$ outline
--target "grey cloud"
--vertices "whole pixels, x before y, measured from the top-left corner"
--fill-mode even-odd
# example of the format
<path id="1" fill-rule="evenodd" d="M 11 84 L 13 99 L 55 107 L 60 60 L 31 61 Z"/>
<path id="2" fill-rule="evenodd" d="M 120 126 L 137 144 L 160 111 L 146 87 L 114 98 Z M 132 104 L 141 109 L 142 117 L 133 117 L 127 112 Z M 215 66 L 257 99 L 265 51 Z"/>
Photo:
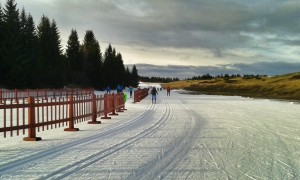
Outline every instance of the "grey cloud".
<path id="1" fill-rule="evenodd" d="M 258 56 L 262 56 L 261 61 L 265 60 L 269 61 L 280 54 L 280 50 L 287 46 L 299 46 L 300 36 L 298 35 L 300 31 L 300 1 L 290 0 L 207 0 L 153 0 L 149 1 L 145 0 L 57 0 L 32 0 L 28 1 L 16 0 L 19 6 L 24 8 L 35 16 L 35 22 L 38 23 L 43 13 L 51 19 L 55 19 L 61 32 L 63 41 L 61 42 L 66 42 L 71 29 L 76 29 L 80 38 L 83 38 L 86 30 L 93 30 L 100 43 L 112 43 L 113 45 L 143 47 L 146 51 L 150 48 L 166 48 L 187 49 L 206 50 L 212 53 L 213 58 L 231 58 L 225 52 L 228 50 L 237 50 L 241 51 L 246 50 L 254 52 L 253 57 Z M 239 56 L 240 52 L 234 58 L 244 62 L 245 57 Z M 256 59 L 246 59 L 255 63 Z M 0 0 L 3 5 L 6 0 Z M 272 38 L 266 36 L 272 34 Z M 181 59 L 183 62 L 187 60 Z"/>
<path id="2" fill-rule="evenodd" d="M 249 41 L 243 36 L 239 34 L 240 31 L 258 33 L 264 32 L 286 33 L 288 34 L 299 31 L 300 26 L 299 22 L 300 2 L 292 1 L 269 0 L 261 1 L 235 0 L 193 0 L 189 1 L 173 0 L 155 0 L 151 1 L 129 0 L 128 1 L 116 0 L 111 1 L 105 0 L 63 0 L 54 0 L 46 2 L 35 0 L 36 6 L 33 10 L 42 9 L 50 14 L 62 25 L 68 27 L 67 31 L 71 31 L 71 28 L 80 29 L 79 32 L 83 32 L 87 29 L 94 28 L 95 34 L 104 41 L 111 41 L 126 44 L 131 43 L 141 46 L 172 47 L 181 48 L 185 47 L 192 48 L 205 48 L 209 49 L 224 48 L 234 48 L 242 46 L 248 46 Z M 21 4 L 31 3 L 26 1 Z"/>
<path id="3" fill-rule="evenodd" d="M 212 50 L 212 51 L 215 57 L 222 57 L 223 55 L 221 51 L 221 49 L 217 48 L 215 49 Z"/>

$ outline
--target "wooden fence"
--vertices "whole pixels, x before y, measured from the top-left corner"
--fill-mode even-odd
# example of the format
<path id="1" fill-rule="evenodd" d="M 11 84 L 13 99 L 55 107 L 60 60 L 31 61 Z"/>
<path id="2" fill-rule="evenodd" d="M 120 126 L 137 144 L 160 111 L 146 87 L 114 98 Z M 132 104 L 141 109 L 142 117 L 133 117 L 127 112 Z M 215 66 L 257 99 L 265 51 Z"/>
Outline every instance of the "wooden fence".
<path id="1" fill-rule="evenodd" d="M 139 89 L 135 91 L 134 92 L 134 102 L 139 102 L 147 96 L 148 96 L 148 93 L 149 89 L 147 88 L 143 89 Z"/>
<path id="2" fill-rule="evenodd" d="M 42 131 L 60 127 L 66 127 L 64 131 L 78 131 L 79 129 L 74 127 L 77 123 L 89 120 L 88 124 L 97 124 L 102 123 L 96 119 L 103 115 L 102 119 L 110 119 L 109 115 L 117 115 L 117 112 L 121 112 L 125 109 L 124 96 L 124 93 L 113 94 L 97 95 L 93 94 L 89 94 L 78 96 L 69 95 L 56 97 L 55 96 L 51 97 L 38 96 L 34 97 L 31 96 L 27 97 L 20 97 L 4 98 L 0 104 L 0 123 L 4 124 L 0 127 L 0 134 L 3 133 L 4 137 L 17 135 L 28 133 L 28 137 L 22 138 L 26 141 L 37 141 L 42 139 L 40 137 L 36 137 L 36 133 Z"/>
<path id="3" fill-rule="evenodd" d="M 73 96 L 90 95 L 94 93 L 94 90 L 92 89 L 58 89 L 60 90 L 55 89 L 51 90 L 52 89 L 43 89 L 33 90 L 29 89 L 25 90 L 8 90 L 0 89 L 0 103 L 2 102 L 13 98 L 15 101 L 19 99 L 20 98 L 26 98 L 31 96 L 34 97 L 42 97 L 46 98 L 53 97 L 55 98 L 56 97 L 68 96 L 73 95 Z"/>

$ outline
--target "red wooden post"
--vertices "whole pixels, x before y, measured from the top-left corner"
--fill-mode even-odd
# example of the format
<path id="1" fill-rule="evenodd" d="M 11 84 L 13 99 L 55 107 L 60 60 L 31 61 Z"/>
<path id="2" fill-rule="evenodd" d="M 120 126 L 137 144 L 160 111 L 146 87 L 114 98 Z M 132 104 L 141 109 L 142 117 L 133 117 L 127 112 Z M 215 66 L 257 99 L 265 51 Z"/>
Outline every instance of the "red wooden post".
<path id="1" fill-rule="evenodd" d="M 35 120 L 35 108 L 34 103 L 35 105 L 34 97 L 30 97 L 32 96 L 28 97 L 28 106 L 29 104 L 28 111 L 28 137 L 23 138 L 24 141 L 39 141 L 43 139 L 40 137 L 36 137 L 36 133 Z"/>
<path id="2" fill-rule="evenodd" d="M 135 91 L 134 92 L 134 104 L 136 102 L 140 102 L 140 96 L 141 90 L 140 89 Z"/>
<path id="3" fill-rule="evenodd" d="M 100 121 L 95 120 L 97 119 L 97 108 L 96 104 L 97 106 L 96 101 L 96 96 L 94 93 L 92 96 L 92 112 L 93 110 L 92 115 L 92 121 L 88 122 L 88 124 L 99 124 L 102 122 Z"/>
<path id="4" fill-rule="evenodd" d="M 107 116 L 108 114 L 109 109 L 108 104 L 108 99 L 109 101 L 108 97 L 109 99 L 108 94 L 105 94 L 104 97 L 104 117 L 101 117 L 101 119 L 110 119 L 112 118 Z"/>
<path id="5" fill-rule="evenodd" d="M 116 97 L 117 101 L 117 111 L 115 112 L 125 112 L 121 109 L 122 107 L 122 98 L 124 101 L 124 94 L 122 93 L 118 93 Z"/>
<path id="6" fill-rule="evenodd" d="M 111 106 L 112 104 L 112 113 L 108 115 L 119 115 L 115 112 L 116 108 L 116 103 L 117 97 L 113 92 L 112 94 L 112 98 L 111 102 L 112 100 Z"/>
<path id="7" fill-rule="evenodd" d="M 73 105 L 73 96 L 70 96 L 69 99 L 70 102 L 69 107 L 69 128 L 65 128 L 64 131 L 79 131 L 79 128 L 74 128 L 74 120 Z"/>
<path id="8" fill-rule="evenodd" d="M 16 89 L 14 90 L 15 102 L 19 101 L 18 100 L 18 90 Z"/>
<path id="9" fill-rule="evenodd" d="M 2 87 L 0 90 L 0 103 L 2 103 Z"/>

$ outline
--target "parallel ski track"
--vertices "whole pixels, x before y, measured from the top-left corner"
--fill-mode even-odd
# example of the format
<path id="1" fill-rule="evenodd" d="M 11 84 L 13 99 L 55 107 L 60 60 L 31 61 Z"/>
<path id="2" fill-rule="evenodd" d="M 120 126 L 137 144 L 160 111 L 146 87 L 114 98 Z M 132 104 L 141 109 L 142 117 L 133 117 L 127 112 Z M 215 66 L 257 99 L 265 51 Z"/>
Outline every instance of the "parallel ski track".
<path id="1" fill-rule="evenodd" d="M 171 112 L 169 104 L 165 103 L 165 108 L 166 108 L 163 115 L 156 123 L 144 130 L 138 134 L 120 143 L 108 148 L 90 156 L 75 163 L 71 164 L 51 173 L 46 176 L 41 177 L 40 179 L 45 179 L 49 178 L 54 179 L 61 179 L 69 176 L 77 172 L 82 169 L 102 160 L 109 156 L 118 152 L 132 145 L 136 142 L 144 138 L 158 130 L 170 119 Z M 151 115 L 151 111 L 148 112 L 147 115 Z M 142 117 L 145 118 L 146 116 Z"/>
<path id="2" fill-rule="evenodd" d="M 155 105 L 151 104 L 153 105 L 149 105 L 147 109 L 142 113 L 138 115 L 132 115 L 134 116 L 127 118 L 132 120 L 126 121 L 126 123 L 122 122 L 122 124 L 114 125 L 113 127 L 109 127 L 103 131 L 97 134 L 67 143 L 68 144 L 59 144 L 59 146 L 55 146 L 50 149 L 33 154 L 29 155 L 23 155 L 26 157 L 22 158 L 18 157 L 14 158 L 12 156 L 12 159 L 18 159 L 7 163 L 0 166 L 0 174 L 6 174 L 2 172 L 8 171 L 13 171 L 27 166 L 29 161 L 30 162 L 35 162 L 33 161 L 41 162 L 42 159 L 48 159 L 50 155 L 51 156 L 55 157 L 56 156 L 62 152 L 69 148 L 74 149 L 74 147 L 79 147 L 86 144 L 91 144 L 95 141 L 97 141 L 105 136 L 109 136 L 123 131 L 127 128 L 131 126 L 132 124 L 136 123 L 142 118 L 151 114 L 151 110 L 155 109 Z"/>
<path id="3" fill-rule="evenodd" d="M 197 135 L 203 127 L 204 123 L 203 119 L 199 120 L 195 119 L 196 115 L 188 108 L 183 104 L 181 103 L 183 107 L 186 111 L 189 118 L 191 122 L 191 129 L 186 130 L 184 135 L 179 138 L 175 141 L 173 147 L 171 144 L 161 155 L 154 159 L 149 163 L 145 165 L 141 168 L 131 174 L 127 179 L 134 179 L 138 180 L 145 179 L 163 179 L 167 177 L 176 167 L 179 163 L 178 162 L 182 161 L 186 156 L 191 149 L 194 144 L 196 140 Z"/>

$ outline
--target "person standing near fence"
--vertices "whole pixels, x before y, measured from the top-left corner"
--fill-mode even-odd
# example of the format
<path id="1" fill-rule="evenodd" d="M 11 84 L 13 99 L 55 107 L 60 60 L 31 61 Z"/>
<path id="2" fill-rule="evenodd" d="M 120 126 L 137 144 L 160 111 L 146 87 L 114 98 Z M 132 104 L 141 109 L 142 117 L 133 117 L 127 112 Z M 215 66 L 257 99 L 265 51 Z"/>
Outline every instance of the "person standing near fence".
<path id="1" fill-rule="evenodd" d="M 158 95 L 158 93 L 155 87 L 153 87 L 150 93 L 151 93 L 152 97 L 152 103 L 155 103 L 156 105 L 156 95 Z"/>
<path id="2" fill-rule="evenodd" d="M 107 86 L 106 88 L 107 94 L 110 94 L 110 86 Z"/>
<path id="3" fill-rule="evenodd" d="M 117 87 L 117 92 L 120 93 L 124 90 L 123 89 L 121 85 L 119 84 Z"/>
<path id="4" fill-rule="evenodd" d="M 134 87 L 130 86 L 129 87 L 130 98 L 132 98 L 133 88 Z"/>
<path id="5" fill-rule="evenodd" d="M 170 96 L 170 91 L 171 89 L 169 85 L 167 88 L 167 96 Z"/>

